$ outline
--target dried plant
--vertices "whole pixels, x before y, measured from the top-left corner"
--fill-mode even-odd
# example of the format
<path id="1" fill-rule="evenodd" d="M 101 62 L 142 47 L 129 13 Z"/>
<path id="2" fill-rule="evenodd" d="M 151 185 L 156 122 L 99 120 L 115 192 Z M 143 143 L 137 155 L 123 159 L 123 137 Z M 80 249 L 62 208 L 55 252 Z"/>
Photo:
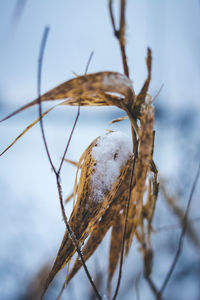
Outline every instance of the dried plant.
<path id="1" fill-rule="evenodd" d="M 24 130 L 1 154 L 5 153 L 19 138 L 33 126 L 40 121 L 44 141 L 49 160 L 56 176 L 60 203 L 66 227 L 66 231 L 59 249 L 53 266 L 44 285 L 43 295 L 56 275 L 71 259 L 77 251 L 78 256 L 71 269 L 64 284 L 63 289 L 83 265 L 89 280 L 93 287 L 96 297 L 102 299 L 90 275 L 85 263 L 93 254 L 105 236 L 109 229 L 111 229 L 107 287 L 108 291 L 108 297 L 113 299 L 117 297 L 120 285 L 124 255 L 128 255 L 134 235 L 138 241 L 144 260 L 144 275 L 157 299 L 161 299 L 163 291 L 167 283 L 168 277 L 159 292 L 151 278 L 153 254 L 151 244 L 152 222 L 158 194 L 157 169 L 153 160 L 154 140 L 155 135 L 154 128 L 154 110 L 151 97 L 148 93 L 151 76 L 152 53 L 148 47 L 146 60 L 147 72 L 147 77 L 138 95 L 134 91 L 132 81 L 129 77 L 129 72 L 125 48 L 125 0 L 121 0 L 119 29 L 116 28 L 112 7 L 112 1 L 109 0 L 109 10 L 114 33 L 119 42 L 124 70 L 124 74 L 108 71 L 82 75 L 67 81 L 40 96 L 41 67 L 44 49 L 48 31 L 44 35 L 39 57 L 38 88 L 38 98 L 19 109 L 2 120 L 3 121 L 35 104 L 39 104 L 39 117 Z M 74 205 L 68 222 L 65 212 L 60 181 L 60 173 L 79 114 L 81 106 L 114 106 L 125 111 L 126 117 L 119 118 L 110 122 L 118 122 L 128 118 L 132 129 L 132 141 L 131 150 L 126 153 L 126 158 L 118 166 L 118 173 L 111 169 L 109 174 L 114 178 L 109 185 L 103 181 L 105 173 L 101 172 L 104 167 L 104 163 L 99 156 L 95 157 L 95 151 L 105 139 L 113 137 L 116 133 L 110 132 L 103 137 L 96 138 L 87 148 L 82 155 L 78 163 L 67 160 L 77 166 L 77 173 L 72 194 L 67 198 L 67 202 L 73 197 Z M 55 168 L 48 150 L 43 127 L 42 118 L 58 105 L 78 106 L 77 117 L 59 167 Z M 122 139 L 123 147 L 118 146 L 113 150 L 108 150 L 110 162 L 115 163 L 123 153 L 123 148 L 126 142 Z M 44 101 L 52 101 L 55 100 L 63 100 L 43 113 L 40 105 Z M 111 286 L 113 276 L 117 268 L 119 262 L 119 271 L 117 283 L 113 297 Z M 186 220 L 184 216 L 182 221 L 186 224 Z M 78 182 L 79 171 L 81 176 Z"/>
<path id="2" fill-rule="evenodd" d="M 94 252 L 104 237 L 107 231 L 112 227 L 109 261 L 108 293 L 111 297 L 111 281 L 119 260 L 120 260 L 120 270 L 118 282 L 114 297 L 116 298 L 118 291 L 121 277 L 124 248 L 127 256 L 135 234 L 141 244 L 144 256 L 150 247 L 151 222 L 158 190 L 157 177 L 157 171 L 152 159 L 154 134 L 153 130 L 154 112 L 151 99 L 147 94 L 151 76 L 151 50 L 148 48 L 147 59 L 147 66 L 148 76 L 139 94 L 135 95 L 129 75 L 125 52 L 125 42 L 124 38 L 125 28 L 125 1 L 121 1 L 121 16 L 120 29 L 117 36 L 121 47 L 125 75 L 114 72 L 103 72 L 79 76 L 60 85 L 41 96 L 40 97 L 41 65 L 47 33 L 43 39 L 39 58 L 38 89 L 38 98 L 19 109 L 1 121 L 5 120 L 27 108 L 38 103 L 40 108 L 39 118 L 26 128 L 20 135 L 2 154 L 6 151 L 28 130 L 40 120 L 41 127 L 48 156 L 57 178 L 58 189 L 62 205 L 61 188 L 59 184 L 59 175 L 61 167 L 56 171 L 49 154 L 43 129 L 42 118 L 56 106 L 42 113 L 41 108 L 41 101 L 66 99 L 58 105 L 87 106 L 116 106 L 125 111 L 131 123 L 133 143 L 132 148 L 134 152 L 130 152 L 115 179 L 112 183 L 101 191 L 101 197 L 99 201 L 96 191 L 101 178 L 97 178 L 96 187 L 92 179 L 97 171 L 96 163 L 101 164 L 94 159 L 93 148 L 98 146 L 100 138 L 95 139 L 84 152 L 77 165 L 77 173 L 81 168 L 81 174 L 78 184 L 76 176 L 73 195 L 75 204 L 68 223 L 66 219 L 67 228 L 53 267 L 47 279 L 44 289 L 44 293 L 55 276 L 71 258 L 87 237 L 89 237 L 85 245 L 82 249 L 82 258 L 86 261 Z M 81 261 L 77 259 L 67 279 L 68 283 L 82 265 Z M 116 149 L 111 160 L 116 160 L 122 149 Z M 148 222 L 148 238 L 146 238 L 144 223 L 145 217 Z M 154 171 L 154 180 L 150 179 L 146 188 L 147 176 Z M 112 4 L 110 0 L 109 5 L 113 27 L 115 26 L 112 11 Z M 148 197 L 146 203 L 143 195 L 148 187 Z M 148 269 L 151 262 L 147 261 Z M 62 161 L 66 157 L 64 153 Z M 98 168 L 104 167 L 99 164 Z"/>

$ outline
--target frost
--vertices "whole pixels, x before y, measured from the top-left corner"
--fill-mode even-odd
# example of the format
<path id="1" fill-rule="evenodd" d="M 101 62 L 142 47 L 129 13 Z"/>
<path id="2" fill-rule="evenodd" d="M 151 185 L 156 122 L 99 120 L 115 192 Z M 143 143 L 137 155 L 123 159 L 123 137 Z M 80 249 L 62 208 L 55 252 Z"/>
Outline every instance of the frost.
<path id="1" fill-rule="evenodd" d="M 98 140 L 96 146 L 92 150 L 92 156 L 95 162 L 94 166 L 94 172 L 91 178 L 91 182 L 93 191 L 92 196 L 95 201 L 99 202 L 103 199 L 105 192 L 110 190 L 113 184 L 119 175 L 120 174 L 120 170 L 126 163 L 130 156 L 132 152 L 132 146 L 129 138 L 125 133 L 119 132 L 114 132 L 101 136 Z"/>
<path id="2" fill-rule="evenodd" d="M 110 74 L 106 74 L 103 79 L 103 80 L 102 84 L 107 86 L 120 85 L 124 85 L 132 89 L 133 87 L 132 82 L 129 78 L 122 74 L 114 74 L 116 75 Z"/>

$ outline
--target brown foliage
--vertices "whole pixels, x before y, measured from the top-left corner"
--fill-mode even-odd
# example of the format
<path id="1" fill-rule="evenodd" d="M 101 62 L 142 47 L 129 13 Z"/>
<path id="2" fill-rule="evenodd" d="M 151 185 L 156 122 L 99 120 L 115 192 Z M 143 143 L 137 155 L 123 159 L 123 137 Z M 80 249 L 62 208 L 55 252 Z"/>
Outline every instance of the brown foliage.
<path id="1" fill-rule="evenodd" d="M 154 111 L 150 96 L 147 94 L 151 78 L 151 66 L 152 60 L 151 51 L 148 47 L 146 63 L 147 67 L 147 78 L 139 94 L 135 95 L 129 73 L 125 49 L 125 0 L 121 0 L 120 21 L 120 29 L 116 29 L 112 8 L 112 1 L 109 1 L 109 10 L 114 32 L 119 42 L 125 74 L 114 72 L 101 72 L 79 76 L 63 83 L 40 96 L 40 79 L 39 81 L 39 94 L 37 99 L 27 104 L 3 119 L 3 121 L 31 106 L 39 103 L 40 111 L 39 118 L 27 127 L 1 154 L 5 153 L 20 137 L 40 120 L 43 137 L 48 155 L 56 176 L 60 202 L 66 226 L 66 231 L 56 258 L 45 284 L 43 294 L 58 272 L 69 262 L 76 251 L 79 255 L 72 268 L 66 281 L 68 283 L 81 267 L 83 265 L 87 274 L 87 269 L 84 263 L 94 252 L 110 228 L 112 228 L 110 245 L 108 279 L 108 292 L 111 296 L 111 282 L 119 261 L 120 261 L 120 268 L 117 286 L 113 299 L 117 296 L 121 277 L 124 248 L 126 256 L 130 249 L 134 235 L 139 241 L 144 258 L 146 278 L 150 276 L 152 260 L 151 241 L 151 224 L 158 192 L 157 171 L 153 161 L 154 133 L 153 129 L 154 119 Z M 69 201 L 73 195 L 74 206 L 68 222 L 64 212 L 60 182 L 60 171 L 62 164 L 57 172 L 51 161 L 46 142 L 41 119 L 57 105 L 84 106 L 115 106 L 125 111 L 127 115 L 112 122 L 120 121 L 129 118 L 132 130 L 133 151 L 127 159 L 126 163 L 121 167 L 120 174 L 110 188 L 105 190 L 102 201 L 95 201 L 91 178 L 95 171 L 95 161 L 92 155 L 92 149 L 96 146 L 98 138 L 93 141 L 84 152 L 77 165 L 77 175 L 81 168 L 79 183 L 76 176 L 72 195 L 66 200 Z M 41 114 L 41 102 L 46 101 L 60 100 L 65 100 Z M 81 252 L 80 249 L 87 237 L 88 238 Z M 147 219 L 147 226 L 144 225 L 144 219 Z M 63 162 L 67 148 L 61 161 Z M 40 46 L 42 55 L 44 49 Z M 97 297 L 101 298 L 96 290 Z M 147 197 L 144 195 L 148 189 Z M 41 71 L 41 64 L 38 69 Z M 40 62 L 43 60 L 41 55 Z M 41 75 L 39 71 L 39 80 Z"/>

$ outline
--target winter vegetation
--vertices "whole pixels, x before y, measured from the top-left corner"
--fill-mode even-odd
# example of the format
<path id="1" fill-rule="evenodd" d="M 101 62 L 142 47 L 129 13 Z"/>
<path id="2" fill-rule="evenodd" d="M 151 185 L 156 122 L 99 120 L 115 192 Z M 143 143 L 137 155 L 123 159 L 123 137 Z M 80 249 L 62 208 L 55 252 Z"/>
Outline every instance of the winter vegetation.
<path id="1" fill-rule="evenodd" d="M 113 33 L 117 41 L 120 51 L 123 73 L 112 71 L 89 72 L 93 51 L 90 55 L 83 75 L 77 75 L 42 94 L 41 90 L 43 64 L 48 46 L 49 33 L 52 29 L 47 26 L 44 30 L 38 55 L 37 78 L 37 98 L 6 116 L 2 116 L 1 123 L 8 122 L 33 106 L 39 107 L 36 120 L 32 122 L 8 145 L 1 150 L 1 158 L 5 157 L 19 142 L 23 143 L 23 138 L 38 124 L 40 129 L 47 159 L 52 172 L 57 193 L 56 201 L 63 219 L 64 235 L 58 237 L 61 242 L 54 257 L 48 257 L 40 264 L 36 271 L 23 286 L 23 291 L 16 299 L 125 299 L 154 299 L 158 300 L 171 299 L 187 299 L 182 296 L 178 275 L 174 276 L 177 267 L 181 277 L 187 277 L 184 272 L 193 279 L 188 279 L 188 286 L 193 283 L 194 292 L 189 290 L 188 294 L 197 296 L 198 282 L 200 274 L 199 268 L 191 271 L 194 266 L 190 258 L 191 248 L 186 252 L 184 242 L 186 235 L 189 242 L 186 247 L 197 249 L 197 257 L 195 261 L 199 263 L 199 232 L 193 223 L 198 225 L 199 217 L 193 218 L 189 214 L 197 185 L 200 171 L 200 165 L 193 171 L 189 179 L 188 189 L 181 194 L 177 185 L 173 188 L 162 173 L 160 175 L 159 166 L 154 157 L 157 152 L 156 134 L 159 130 L 156 119 L 156 99 L 163 93 L 161 89 L 153 98 L 149 93 L 149 88 L 152 78 L 152 66 L 154 62 L 151 48 L 147 48 L 146 59 L 146 77 L 140 89 L 136 94 L 127 58 L 126 35 L 126 12 L 128 0 L 119 0 L 119 20 L 114 11 L 113 1 L 109 0 L 107 5 Z M 80 140 L 85 138 L 89 132 L 78 127 L 83 107 L 99 109 L 103 106 L 116 108 L 121 113 L 109 123 L 117 125 L 123 130 L 109 130 L 91 140 L 77 160 L 70 159 L 70 149 L 76 130 L 80 135 Z M 44 119 L 47 114 L 58 108 L 62 109 L 67 106 L 77 108 L 76 115 L 62 154 L 56 164 L 50 149 Z M 74 167 L 73 185 L 70 184 L 69 196 L 64 198 L 63 170 L 67 164 Z M 17 22 L 27 1 L 22 2 L 13 21 Z M 57 102 L 45 111 L 43 106 L 46 101 Z M 186 205 L 180 205 L 179 200 L 186 194 Z M 178 265 L 182 255 L 184 260 L 181 269 Z M 170 222 L 167 226 L 163 226 L 162 219 Z M 97 126 L 94 121 L 88 128 Z M 174 221 L 172 214 L 178 221 L 178 226 Z M 166 206 L 170 207 L 170 212 L 166 210 Z M 171 239 L 171 232 L 175 233 Z M 72 291 L 73 282 L 75 292 Z"/>

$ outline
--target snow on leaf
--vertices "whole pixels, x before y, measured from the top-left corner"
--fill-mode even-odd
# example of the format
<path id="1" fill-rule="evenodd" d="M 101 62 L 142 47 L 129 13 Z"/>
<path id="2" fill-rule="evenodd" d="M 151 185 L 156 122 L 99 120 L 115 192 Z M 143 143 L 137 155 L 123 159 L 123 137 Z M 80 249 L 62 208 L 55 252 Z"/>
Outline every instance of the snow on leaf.
<path id="1" fill-rule="evenodd" d="M 78 165 L 81 166 L 81 172 L 77 192 L 77 199 L 69 220 L 70 227 L 79 244 L 82 244 L 89 234 L 91 234 L 95 229 L 99 230 L 96 226 L 100 220 L 102 220 L 104 215 L 116 200 L 121 201 L 123 193 L 127 190 L 127 184 L 130 173 L 130 168 L 133 157 L 127 144 L 128 141 L 126 136 L 121 133 L 109 133 L 108 135 L 112 135 L 111 142 L 104 144 L 109 152 L 109 146 L 113 157 L 116 152 L 116 146 L 118 151 L 125 152 L 125 157 L 118 154 L 119 157 L 118 166 L 107 171 L 110 172 L 115 172 L 113 179 L 109 182 L 109 186 L 104 192 L 103 198 L 99 202 L 94 196 L 94 187 L 91 179 L 95 171 L 95 161 L 93 157 L 93 150 L 100 140 L 102 138 L 95 139 L 84 152 L 80 159 Z M 52 269 L 47 279 L 45 286 L 45 291 L 55 276 L 65 265 L 71 258 L 75 252 L 75 247 L 67 231 L 66 231 L 62 242 Z M 96 156 L 101 162 L 100 155 L 97 150 Z M 75 190 L 78 184 L 75 181 Z M 121 142 L 126 141 L 126 145 Z M 105 155 L 103 151 L 101 155 Z M 91 250 L 95 250 L 93 247 Z M 100 172 L 99 176 L 101 176 Z M 96 178 L 98 182 L 97 176 Z"/>
<path id="2" fill-rule="evenodd" d="M 105 191 L 110 190 L 112 185 L 115 181 L 119 175 L 121 167 L 126 163 L 131 153 L 131 149 L 132 145 L 128 136 L 121 132 L 114 132 L 105 135 L 99 138 L 96 145 L 92 150 L 92 156 L 95 161 L 95 171 L 92 176 L 91 180 L 93 191 L 92 196 L 95 201 L 100 201 L 103 199 Z"/>

